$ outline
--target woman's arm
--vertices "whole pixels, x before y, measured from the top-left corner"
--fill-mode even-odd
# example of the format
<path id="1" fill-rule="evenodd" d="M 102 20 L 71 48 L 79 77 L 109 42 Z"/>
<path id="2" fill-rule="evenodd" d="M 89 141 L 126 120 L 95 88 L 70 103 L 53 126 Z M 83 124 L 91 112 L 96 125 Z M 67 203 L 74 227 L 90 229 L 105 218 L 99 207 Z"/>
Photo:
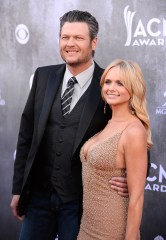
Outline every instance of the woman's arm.
<path id="1" fill-rule="evenodd" d="M 144 190 L 146 178 L 147 168 L 147 141 L 145 129 L 142 125 L 134 125 L 126 131 L 126 140 L 124 145 L 125 157 L 126 166 L 127 172 L 127 181 L 129 196 L 129 202 L 127 222 L 126 233 L 125 240 L 135 240 L 139 239 L 139 230 L 141 222 L 143 206 L 144 196 Z"/>

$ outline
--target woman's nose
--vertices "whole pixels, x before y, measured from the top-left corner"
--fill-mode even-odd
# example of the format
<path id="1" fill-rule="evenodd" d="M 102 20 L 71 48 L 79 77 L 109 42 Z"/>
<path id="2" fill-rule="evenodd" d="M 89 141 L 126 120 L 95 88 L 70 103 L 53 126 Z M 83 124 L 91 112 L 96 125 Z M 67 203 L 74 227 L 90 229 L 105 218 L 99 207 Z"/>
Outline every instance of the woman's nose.
<path id="1" fill-rule="evenodd" d="M 115 91 L 116 89 L 114 82 L 113 84 L 112 82 L 109 86 L 109 90 L 111 91 Z"/>

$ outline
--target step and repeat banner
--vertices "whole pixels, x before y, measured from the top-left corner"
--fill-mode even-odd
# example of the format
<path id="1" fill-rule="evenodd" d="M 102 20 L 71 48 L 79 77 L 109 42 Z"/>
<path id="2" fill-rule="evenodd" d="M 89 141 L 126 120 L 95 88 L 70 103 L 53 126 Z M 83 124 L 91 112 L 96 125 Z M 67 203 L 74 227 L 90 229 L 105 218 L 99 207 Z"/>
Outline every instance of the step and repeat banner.
<path id="1" fill-rule="evenodd" d="M 139 63 L 144 74 L 147 86 L 147 100 L 150 117 L 154 145 L 151 151 L 151 164 L 150 175 L 148 176 L 145 188 L 145 200 L 141 230 L 142 240 L 161 240 L 166 239 L 166 126 L 166 0 L 87 0 L 63 0 L 59 1 L 53 0 L 28 0 L 24 1 L 16 0 L 1 0 L 0 9 L 0 122 L 0 200 L 1 204 L 0 211 L 0 240 L 17 240 L 20 227 L 20 223 L 12 216 L 10 208 L 12 179 L 16 145 L 21 115 L 24 106 L 32 84 L 34 71 L 38 66 L 57 64 L 62 62 L 59 52 L 58 33 L 59 35 L 59 18 L 67 11 L 76 9 L 89 11 L 94 15 L 99 22 L 100 28 L 98 39 L 98 48 L 95 55 L 95 61 L 104 68 L 113 60 L 117 58 L 131 59 Z"/>

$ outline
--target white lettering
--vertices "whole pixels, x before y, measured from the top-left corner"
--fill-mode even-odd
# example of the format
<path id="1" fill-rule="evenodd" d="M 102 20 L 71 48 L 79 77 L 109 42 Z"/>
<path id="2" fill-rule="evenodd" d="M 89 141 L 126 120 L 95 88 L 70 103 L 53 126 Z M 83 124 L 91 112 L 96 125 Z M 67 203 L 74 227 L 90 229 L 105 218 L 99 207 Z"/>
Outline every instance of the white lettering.
<path id="1" fill-rule="evenodd" d="M 160 20 L 156 18 L 153 18 L 148 22 L 147 27 L 147 31 L 149 34 L 150 35 L 154 37 L 156 37 L 160 35 L 162 33 L 160 31 L 154 32 L 152 31 L 151 27 L 154 22 L 158 23 L 162 22 Z"/>
<path id="2" fill-rule="evenodd" d="M 145 190 L 152 190 L 149 183 L 145 186 Z"/>
<path id="3" fill-rule="evenodd" d="M 137 41 L 139 40 L 135 40 L 132 45 L 133 46 L 140 46 L 139 42 Z"/>
<path id="4" fill-rule="evenodd" d="M 166 36 L 166 21 L 163 17 L 163 36 Z"/>
<path id="5" fill-rule="evenodd" d="M 153 182 L 158 178 L 156 176 L 152 177 L 147 177 L 147 179 L 149 182 Z M 157 167 L 154 163 L 153 163 L 151 163 L 151 167 L 155 169 L 156 171 Z"/>
<path id="6" fill-rule="evenodd" d="M 137 40 L 136 38 L 132 44 L 132 46 L 144 46 L 142 45 L 149 46 L 155 46 L 159 45 L 158 46 L 162 45 L 163 46 L 165 44 L 164 39 L 155 39 L 157 40 L 153 39 L 139 39 Z M 160 110 L 159 111 L 158 113 L 162 114 Z"/>
<path id="7" fill-rule="evenodd" d="M 158 39 L 158 45 L 164 45 L 164 39 Z"/>
<path id="8" fill-rule="evenodd" d="M 134 34 L 134 37 L 136 37 L 140 35 L 144 36 L 145 38 L 147 35 L 145 31 L 144 27 L 141 20 L 139 20 L 139 21 Z"/>
<path id="9" fill-rule="evenodd" d="M 156 33 L 153 29 L 152 31 L 152 24 L 153 26 L 156 22 L 156 24 L 160 24 L 161 22 L 161 20 L 157 18 L 152 18 L 152 20 L 151 18 L 147 24 L 147 28 L 146 26 L 147 32 L 146 34 L 145 28 L 141 20 L 141 18 L 138 22 L 137 26 L 133 35 L 133 37 L 141 36 L 146 37 L 147 37 L 147 33 L 152 37 L 159 37 L 157 36 L 161 35 L 161 31 L 160 30 L 156 30 Z M 166 36 L 166 19 L 163 18 L 163 36 Z"/>
<path id="10" fill-rule="evenodd" d="M 140 38 L 139 41 L 141 45 L 142 47 L 142 45 L 146 45 L 146 47 L 149 43 L 150 39 L 144 40 L 146 39 L 141 40 Z"/>
<path id="11" fill-rule="evenodd" d="M 131 46 L 129 45 L 136 46 L 162 46 L 165 44 L 165 40 L 164 38 L 166 35 L 166 19 L 164 18 L 158 19 L 160 18 L 150 18 L 146 25 L 140 18 L 139 18 L 137 22 L 135 23 L 136 25 L 135 29 L 133 31 L 133 26 L 132 28 L 134 16 L 136 12 L 134 12 L 128 11 L 129 5 L 124 9 L 124 19 L 126 27 L 127 33 L 127 37 L 126 41 L 125 46 Z M 137 37 L 146 38 L 150 38 L 148 39 L 137 39 L 132 43 L 132 38 L 139 38 Z M 160 39 L 157 37 L 161 36 Z"/>
<path id="12" fill-rule="evenodd" d="M 158 108 L 156 110 L 156 114 L 162 114 L 162 109 Z"/>
<path id="13" fill-rule="evenodd" d="M 153 184 L 153 191 L 159 191 L 159 185 L 155 184 Z"/>
<path id="14" fill-rule="evenodd" d="M 162 185 L 152 184 L 152 187 L 149 183 L 145 186 L 145 190 L 153 191 L 162 192 L 166 192 L 166 186 L 164 185 Z"/>
<path id="15" fill-rule="evenodd" d="M 153 38 L 149 44 L 151 47 L 153 45 L 157 45 L 154 39 Z"/>
<path id="16" fill-rule="evenodd" d="M 157 108 L 156 110 L 156 114 L 158 114 L 165 115 L 166 113 L 166 109 L 164 108 Z"/>
<path id="17" fill-rule="evenodd" d="M 159 182 L 162 183 L 163 181 L 163 175 L 166 180 L 166 172 L 160 164 L 159 171 Z"/>
<path id="18" fill-rule="evenodd" d="M 166 186 L 165 185 L 161 185 L 161 192 L 166 192 Z"/>

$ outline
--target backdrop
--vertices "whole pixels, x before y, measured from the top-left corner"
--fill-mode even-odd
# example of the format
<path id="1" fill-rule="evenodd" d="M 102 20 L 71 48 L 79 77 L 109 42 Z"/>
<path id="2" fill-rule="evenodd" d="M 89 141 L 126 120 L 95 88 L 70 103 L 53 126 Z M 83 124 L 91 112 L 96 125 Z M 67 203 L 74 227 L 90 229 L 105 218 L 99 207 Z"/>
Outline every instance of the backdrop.
<path id="1" fill-rule="evenodd" d="M 0 0 L 0 43 L 0 204 L 0 240 L 17 240 L 20 227 L 20 223 L 12 216 L 10 208 L 12 179 L 15 151 L 21 115 L 24 106 L 29 93 L 35 69 L 40 66 L 54 64 L 62 63 L 59 53 L 58 39 L 59 27 L 59 18 L 67 11 L 75 9 L 86 10 L 92 13 L 99 20 L 100 27 L 98 48 L 95 55 L 95 60 L 100 66 L 104 67 L 116 58 L 120 58 L 131 59 L 139 63 L 143 71 L 147 85 L 147 99 L 153 137 L 154 146 L 151 152 L 151 172 L 147 180 L 145 190 L 145 200 L 142 224 L 141 227 L 142 239 L 147 240 L 153 239 L 158 240 L 166 239 L 166 152 L 164 148 L 166 145 L 165 130 L 166 118 L 166 85 L 165 81 L 166 67 L 166 0 L 98 0 L 63 0 L 59 1 L 53 0 L 14 0 Z"/>

